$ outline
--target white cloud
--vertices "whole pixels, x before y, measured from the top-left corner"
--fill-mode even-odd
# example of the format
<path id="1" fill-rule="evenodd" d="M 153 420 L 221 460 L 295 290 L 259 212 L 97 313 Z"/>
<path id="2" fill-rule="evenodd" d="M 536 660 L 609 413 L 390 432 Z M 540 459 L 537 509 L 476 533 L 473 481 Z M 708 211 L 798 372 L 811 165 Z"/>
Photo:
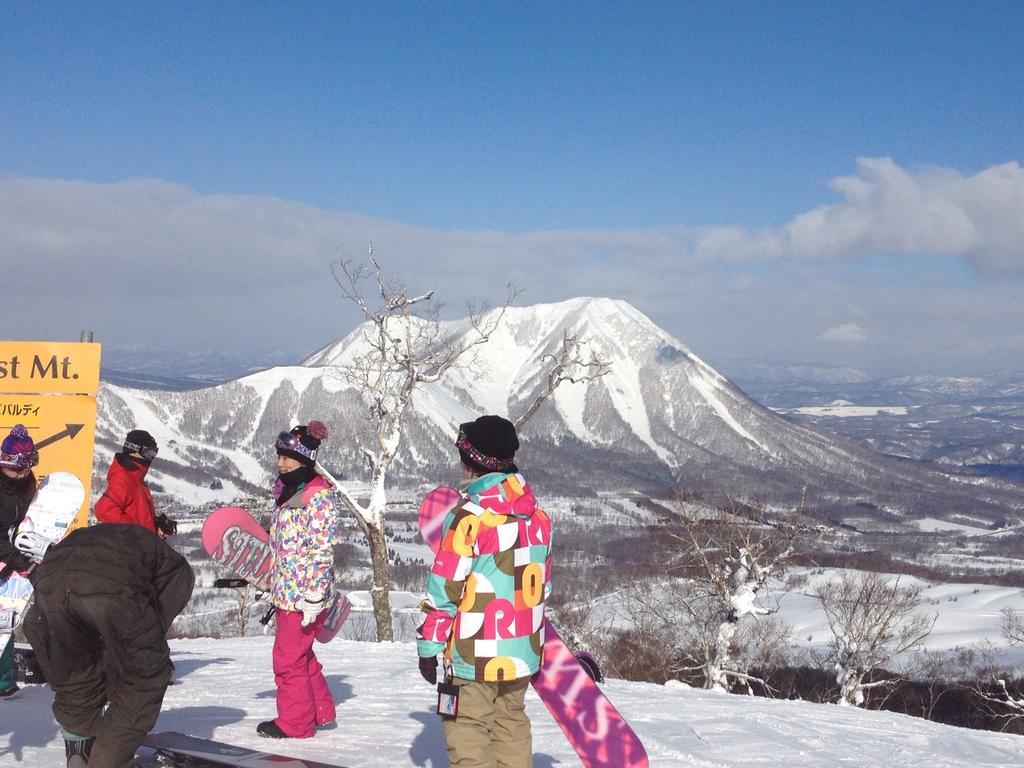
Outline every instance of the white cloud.
<path id="1" fill-rule="evenodd" d="M 966 259 L 979 274 L 1024 276 L 1024 171 L 1017 162 L 993 166 L 969 177 L 948 169 L 928 169 L 915 174 L 895 164 L 890 158 L 859 158 L 857 175 L 835 178 L 830 187 L 843 198 L 839 203 L 824 205 L 801 214 L 782 227 L 756 230 L 734 227 L 703 230 L 695 247 L 701 258 L 742 261 L 805 258 L 834 260 L 863 258 L 880 253 L 954 255 Z"/>
<path id="2" fill-rule="evenodd" d="M 852 322 L 830 327 L 816 338 L 822 341 L 849 344 L 858 344 L 867 341 L 867 333 L 857 324 Z"/>
<path id="3" fill-rule="evenodd" d="M 356 318 L 329 274 L 331 260 L 364 255 L 370 239 L 388 274 L 403 277 L 415 293 L 434 288 L 452 317 L 462 313 L 464 300 L 500 302 L 509 281 L 524 289 L 522 305 L 590 294 L 627 299 L 709 359 L 718 354 L 798 360 L 825 353 L 828 362 L 912 371 L 958 359 L 961 368 L 1020 366 L 1019 326 L 1009 321 L 1024 299 L 1024 280 L 982 281 L 966 287 L 948 270 L 927 271 L 930 262 L 963 260 L 985 274 L 1024 275 L 1020 244 L 1024 242 L 1024 175 L 1016 164 L 999 165 L 968 178 L 941 169 L 913 174 L 886 160 L 861 160 L 858 175 L 834 182 L 844 200 L 812 210 L 777 229 L 564 230 L 522 233 L 430 230 L 351 212 L 327 211 L 270 197 L 204 194 L 160 179 L 105 183 L 0 177 L 0 255 L 6 278 L 0 335 L 10 338 L 76 338 L 86 328 L 107 344 L 240 351 L 262 347 L 294 350 L 295 360 L 348 331 Z M 931 261 L 916 257 L 907 263 L 922 280 L 887 281 L 884 276 L 844 283 L 851 270 L 836 270 L 834 261 L 879 253 L 931 254 Z M 866 338 L 862 325 L 886 345 L 851 343 Z M 809 354 L 804 339 L 833 342 Z M 837 324 L 836 312 L 857 323 Z"/>

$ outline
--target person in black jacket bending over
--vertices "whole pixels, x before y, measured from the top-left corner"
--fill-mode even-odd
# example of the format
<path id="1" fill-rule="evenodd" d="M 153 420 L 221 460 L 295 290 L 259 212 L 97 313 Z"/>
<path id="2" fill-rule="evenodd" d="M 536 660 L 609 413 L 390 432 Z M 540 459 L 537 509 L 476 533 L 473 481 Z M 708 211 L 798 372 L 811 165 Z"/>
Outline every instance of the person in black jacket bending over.
<path id="1" fill-rule="evenodd" d="M 157 720 L 173 668 L 165 635 L 172 621 L 188 603 L 194 584 L 194 574 L 187 561 L 154 533 L 139 526 L 110 523 L 75 530 L 62 541 L 49 547 L 29 577 L 34 586 L 35 605 L 26 613 L 23 629 L 55 694 L 53 710 L 64 736 L 69 768 L 126 768 L 132 764 L 135 752 Z"/>

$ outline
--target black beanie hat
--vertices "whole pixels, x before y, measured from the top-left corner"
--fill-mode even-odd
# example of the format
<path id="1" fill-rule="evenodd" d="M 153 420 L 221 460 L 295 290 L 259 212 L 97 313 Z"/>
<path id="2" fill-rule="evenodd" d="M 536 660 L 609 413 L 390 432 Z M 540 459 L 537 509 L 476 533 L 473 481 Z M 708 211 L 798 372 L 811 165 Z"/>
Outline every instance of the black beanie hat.
<path id="1" fill-rule="evenodd" d="M 128 432 L 124 441 L 123 450 L 124 454 L 135 453 L 143 453 L 143 449 L 151 449 L 155 453 L 157 449 L 157 443 L 150 433 L 144 430 L 135 429 Z"/>
<path id="2" fill-rule="evenodd" d="M 306 466 L 314 466 L 316 459 L 316 455 L 322 441 L 328 437 L 328 431 L 325 425 L 319 421 L 312 421 L 307 425 L 300 425 L 293 428 L 288 432 L 279 435 L 275 445 L 277 455 L 282 455 L 293 459 Z"/>
<path id="3" fill-rule="evenodd" d="M 514 424 L 506 419 L 495 415 L 485 415 L 473 421 L 461 424 L 455 444 L 459 451 L 461 460 L 470 468 L 484 473 L 491 472 L 517 472 L 514 457 L 519 445 Z"/>

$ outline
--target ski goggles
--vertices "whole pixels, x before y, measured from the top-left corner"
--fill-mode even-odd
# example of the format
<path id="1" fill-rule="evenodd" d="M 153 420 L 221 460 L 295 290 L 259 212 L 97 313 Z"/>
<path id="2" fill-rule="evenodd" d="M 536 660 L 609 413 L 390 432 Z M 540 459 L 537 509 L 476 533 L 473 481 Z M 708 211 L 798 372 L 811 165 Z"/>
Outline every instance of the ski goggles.
<path id="1" fill-rule="evenodd" d="M 13 468 L 21 470 L 28 469 L 39 464 L 39 451 L 32 451 L 27 453 L 13 453 L 15 454 L 0 453 L 0 467 L 4 467 Z"/>
<path id="2" fill-rule="evenodd" d="M 311 461 L 316 461 L 317 449 L 312 449 L 304 445 L 300 440 L 298 436 L 290 432 L 283 431 L 279 433 L 275 442 L 275 448 L 279 451 L 293 451 L 307 458 Z"/>
<path id="3" fill-rule="evenodd" d="M 145 461 L 151 461 L 158 455 L 158 448 L 146 446 L 142 446 L 133 442 L 127 441 L 123 445 L 123 450 L 128 453 L 139 453 Z"/>

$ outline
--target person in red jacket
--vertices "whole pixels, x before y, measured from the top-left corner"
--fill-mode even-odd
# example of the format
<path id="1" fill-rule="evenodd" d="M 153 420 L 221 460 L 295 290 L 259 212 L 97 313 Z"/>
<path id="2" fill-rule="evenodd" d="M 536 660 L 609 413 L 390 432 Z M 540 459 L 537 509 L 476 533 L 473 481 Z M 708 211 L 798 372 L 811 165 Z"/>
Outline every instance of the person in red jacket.
<path id="1" fill-rule="evenodd" d="M 121 452 L 115 454 L 108 472 L 107 488 L 94 507 L 94 515 L 99 522 L 122 523 L 140 525 L 165 539 L 176 532 L 176 523 L 164 514 L 156 515 L 153 499 L 145 478 L 151 464 L 158 452 L 156 441 L 147 431 L 135 429 L 127 433 Z"/>

